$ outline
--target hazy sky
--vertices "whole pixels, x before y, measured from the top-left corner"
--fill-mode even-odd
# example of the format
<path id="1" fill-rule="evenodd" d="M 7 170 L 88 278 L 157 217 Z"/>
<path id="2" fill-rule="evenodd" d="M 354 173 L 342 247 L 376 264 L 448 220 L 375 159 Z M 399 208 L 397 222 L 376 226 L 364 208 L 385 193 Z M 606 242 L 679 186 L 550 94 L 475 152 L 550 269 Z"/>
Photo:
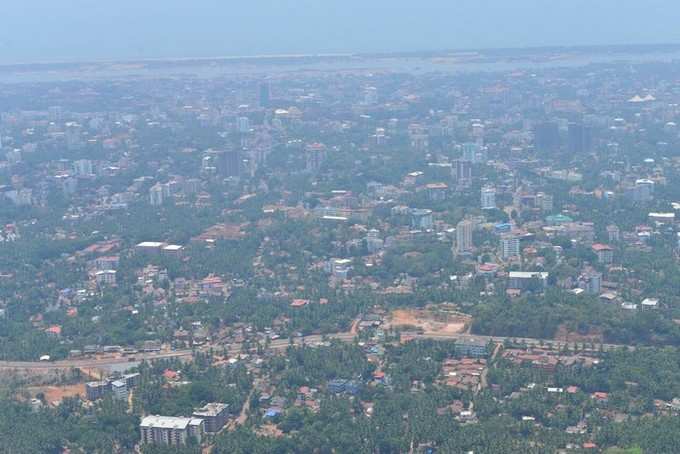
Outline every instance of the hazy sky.
<path id="1" fill-rule="evenodd" d="M 0 0 L 0 63 L 45 61 L 180 57 L 297 53 L 404 51 L 468 48 L 607 44 L 680 43 L 680 1 L 676 0 Z"/>

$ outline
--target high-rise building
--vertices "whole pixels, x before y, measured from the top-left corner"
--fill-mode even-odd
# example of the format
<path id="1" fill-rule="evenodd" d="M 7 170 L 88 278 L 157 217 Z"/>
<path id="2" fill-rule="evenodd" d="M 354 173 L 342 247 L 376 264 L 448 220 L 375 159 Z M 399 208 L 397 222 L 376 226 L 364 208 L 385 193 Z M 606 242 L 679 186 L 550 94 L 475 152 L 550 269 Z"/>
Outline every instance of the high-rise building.
<path id="1" fill-rule="evenodd" d="M 22 161 L 22 154 L 20 149 L 16 149 L 9 150 L 6 154 L 5 156 L 8 162 L 12 165 L 16 164 Z"/>
<path id="2" fill-rule="evenodd" d="M 73 162 L 74 172 L 77 176 L 89 176 L 93 174 L 93 165 L 91 160 L 85 159 L 80 159 L 82 160 L 77 160 Z"/>
<path id="3" fill-rule="evenodd" d="M 570 154 L 578 154 L 591 151 L 592 146 L 592 132 L 591 128 L 579 123 L 569 123 L 567 137 L 567 148 Z"/>
<path id="4" fill-rule="evenodd" d="M 197 178 L 189 178 L 184 180 L 182 189 L 185 195 L 192 195 L 198 193 L 201 187 L 201 180 Z"/>
<path id="5" fill-rule="evenodd" d="M 378 99 L 377 91 L 376 87 L 371 86 L 364 88 L 364 101 L 363 99 L 364 104 L 369 105 L 376 104 Z"/>
<path id="6" fill-rule="evenodd" d="M 455 161 L 455 173 L 456 179 L 459 185 L 467 185 L 471 183 L 472 179 L 472 162 L 470 161 L 460 159 Z"/>
<path id="7" fill-rule="evenodd" d="M 82 139 L 83 129 L 81 125 L 77 123 L 73 122 L 68 122 L 66 126 L 64 133 L 66 141 L 67 148 L 70 150 L 80 149 L 84 143 Z"/>
<path id="8" fill-rule="evenodd" d="M 366 239 L 365 239 L 368 252 L 372 254 L 377 252 L 382 249 L 383 249 L 384 245 L 384 241 L 379 237 L 379 231 L 375 229 L 371 229 L 367 234 Z"/>
<path id="9" fill-rule="evenodd" d="M 474 248 L 472 235 L 474 228 L 474 223 L 469 220 L 463 220 L 458 223 L 456 227 L 456 239 L 455 252 L 458 254 L 463 254 L 471 252 Z"/>
<path id="10" fill-rule="evenodd" d="M 629 197 L 635 202 L 648 202 L 653 199 L 655 183 L 651 180 L 647 179 L 639 179 L 635 181 L 635 185 L 629 192 Z"/>
<path id="11" fill-rule="evenodd" d="M 230 177 L 238 177 L 241 173 L 241 153 L 237 150 L 230 150 L 224 152 L 222 165 L 221 169 L 223 175 Z"/>
<path id="12" fill-rule="evenodd" d="M 580 276 L 580 280 L 579 285 L 586 293 L 593 294 L 599 294 L 601 291 L 602 278 L 602 274 L 591 268 L 589 268 Z"/>
<path id="13" fill-rule="evenodd" d="M 244 116 L 241 116 L 237 118 L 237 128 L 239 133 L 244 134 L 249 132 L 250 130 L 250 121 L 248 117 Z"/>
<path id="14" fill-rule="evenodd" d="M 433 228 L 433 223 L 432 210 L 426 209 L 412 209 L 411 212 L 411 225 L 414 229 L 429 230 Z"/>
<path id="15" fill-rule="evenodd" d="M 504 235 L 500 241 L 500 246 L 501 258 L 504 260 L 514 257 L 518 257 L 520 254 L 520 240 L 517 236 L 513 235 Z"/>
<path id="16" fill-rule="evenodd" d="M 207 161 L 208 165 L 214 167 L 219 174 L 225 177 L 238 177 L 241 172 L 241 153 L 237 150 L 208 150 L 206 153 L 206 157 L 210 157 L 210 161 Z M 204 161 L 201 165 L 205 165 Z"/>
<path id="17" fill-rule="evenodd" d="M 478 163 L 482 161 L 483 155 L 482 147 L 478 144 L 474 142 L 469 142 L 462 144 L 462 156 L 463 160 L 472 162 L 473 163 Z"/>
<path id="18" fill-rule="evenodd" d="M 606 229 L 607 234 L 609 243 L 610 242 L 618 242 L 620 239 L 620 230 L 618 226 L 612 224 L 607 226 Z"/>
<path id="19" fill-rule="evenodd" d="M 48 108 L 48 117 L 50 121 L 55 122 L 61 121 L 63 116 L 63 108 L 60 106 L 51 106 L 49 107 Z"/>
<path id="20" fill-rule="evenodd" d="M 538 192 L 535 197 L 535 207 L 540 209 L 545 212 L 551 212 L 553 209 L 553 196 L 542 192 Z"/>
<path id="21" fill-rule="evenodd" d="M 491 187 L 483 187 L 481 191 L 481 208 L 484 210 L 489 210 L 496 209 L 496 204 L 495 197 L 496 193 L 495 188 Z"/>
<path id="22" fill-rule="evenodd" d="M 261 107 L 266 108 L 270 107 L 271 97 L 270 90 L 270 86 L 269 82 L 265 81 L 260 84 L 259 89 L 259 102 Z"/>
<path id="23" fill-rule="evenodd" d="M 308 144 L 305 148 L 306 166 L 306 170 L 310 172 L 317 172 L 319 171 L 324 160 L 325 159 L 326 149 L 325 145 L 318 143 L 311 143 L 313 144 Z"/>
<path id="24" fill-rule="evenodd" d="M 558 150 L 560 145 L 560 139 L 558 126 L 556 122 L 549 121 L 536 124 L 534 131 L 534 143 L 535 149 L 539 152 L 553 152 Z"/>
<path id="25" fill-rule="evenodd" d="M 159 183 L 157 183 L 149 189 L 150 204 L 153 206 L 160 206 L 163 204 L 164 196 L 164 187 Z"/>
<path id="26" fill-rule="evenodd" d="M 410 138 L 411 146 L 414 150 L 421 151 L 427 151 L 429 146 L 429 137 L 427 133 L 423 132 L 415 132 L 417 133 L 410 134 Z"/>

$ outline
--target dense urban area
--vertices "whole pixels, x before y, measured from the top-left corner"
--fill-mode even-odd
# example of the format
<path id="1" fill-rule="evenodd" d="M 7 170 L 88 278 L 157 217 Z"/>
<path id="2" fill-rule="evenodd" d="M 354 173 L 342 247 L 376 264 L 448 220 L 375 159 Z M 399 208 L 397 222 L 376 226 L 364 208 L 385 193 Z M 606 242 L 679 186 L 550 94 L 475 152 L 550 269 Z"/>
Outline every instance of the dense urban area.
<path id="1" fill-rule="evenodd" d="M 0 89 L 0 452 L 189 454 L 274 453 L 674 453 L 680 442 L 680 177 L 680 61 L 546 64 L 555 55 L 523 56 L 525 63 L 507 70 L 473 53 L 424 56 L 421 71 L 374 67 L 305 68 L 306 61 L 267 61 L 268 70 L 231 72 L 222 61 L 208 78 L 188 73 L 163 77 L 160 62 L 153 75 L 3 82 Z M 436 67 L 458 61 L 490 66 L 484 71 L 443 71 Z M 143 63 L 131 63 L 127 71 L 142 71 Z M 513 61 L 511 53 L 493 58 Z"/>

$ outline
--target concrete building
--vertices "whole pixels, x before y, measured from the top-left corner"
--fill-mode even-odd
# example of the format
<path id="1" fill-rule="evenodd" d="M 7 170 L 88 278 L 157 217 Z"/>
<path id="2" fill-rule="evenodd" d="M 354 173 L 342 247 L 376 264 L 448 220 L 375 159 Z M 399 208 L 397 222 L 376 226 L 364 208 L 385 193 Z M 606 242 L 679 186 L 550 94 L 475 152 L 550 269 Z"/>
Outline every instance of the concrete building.
<path id="1" fill-rule="evenodd" d="M 89 176 L 93 175 L 93 165 L 91 160 L 85 159 L 80 159 L 82 160 L 77 160 L 73 162 L 74 172 L 76 176 Z"/>
<path id="2" fill-rule="evenodd" d="M 457 355 L 478 358 L 482 358 L 488 356 L 489 353 L 488 348 L 488 342 L 472 337 L 464 337 L 455 341 L 455 351 Z"/>
<path id="3" fill-rule="evenodd" d="M 205 432 L 212 433 L 219 432 L 226 423 L 229 415 L 228 409 L 230 405 L 221 403 L 209 403 L 201 408 L 194 411 L 193 417 L 203 419 L 205 427 Z"/>
<path id="4" fill-rule="evenodd" d="M 610 246 L 603 244 L 596 243 L 592 245 L 592 249 L 594 253 L 595 253 L 597 257 L 598 263 L 605 264 L 611 264 L 613 260 L 613 250 Z"/>
<path id="5" fill-rule="evenodd" d="M 85 384 L 86 398 L 91 401 L 103 398 L 108 392 L 110 388 L 108 381 L 94 381 L 92 382 L 88 382 Z"/>
<path id="6" fill-rule="evenodd" d="M 111 388 L 111 392 L 113 399 L 120 400 L 127 400 L 128 396 L 128 389 L 127 384 L 125 380 L 115 380 L 110 383 Z"/>
<path id="7" fill-rule="evenodd" d="M 117 271 L 109 269 L 105 270 L 96 271 L 94 275 L 97 285 L 102 286 L 110 286 L 116 284 L 116 279 Z"/>
<path id="8" fill-rule="evenodd" d="M 203 419 L 198 418 L 174 417 L 151 415 L 143 418 L 140 424 L 141 440 L 141 444 L 155 444 L 173 446 L 185 446 L 189 437 L 194 437 L 199 443 L 205 431 Z"/>
<path id="9" fill-rule="evenodd" d="M 337 258 L 329 260 L 326 264 L 326 271 L 332 274 L 334 278 L 341 279 L 347 279 L 349 273 L 352 268 L 352 259 L 345 259 Z"/>
<path id="10" fill-rule="evenodd" d="M 474 248 L 472 236 L 474 228 L 474 222 L 467 220 L 463 220 L 458 223 L 456 227 L 456 239 L 455 252 L 458 254 L 463 254 L 471 252 Z"/>
<path id="11" fill-rule="evenodd" d="M 237 118 L 237 129 L 239 133 L 244 134 L 249 132 L 250 130 L 250 121 L 248 117 L 242 116 Z"/>
<path id="12" fill-rule="evenodd" d="M 472 183 L 472 162 L 467 160 L 459 159 L 454 162 L 455 166 L 455 175 L 458 186 L 466 186 Z"/>
<path id="13" fill-rule="evenodd" d="M 580 276 L 579 283 L 579 288 L 583 289 L 587 293 L 596 295 L 601 293 L 602 278 L 602 274 L 598 272 L 593 269 L 588 269 Z"/>
<path id="14" fill-rule="evenodd" d="M 614 225 L 608 225 L 606 228 L 609 243 L 610 242 L 616 242 L 620 241 L 620 230 L 618 226 Z"/>
<path id="15" fill-rule="evenodd" d="M 505 235 L 501 237 L 500 244 L 500 251 L 502 260 L 507 260 L 511 258 L 520 256 L 520 240 L 518 236 L 512 235 Z"/>
<path id="16" fill-rule="evenodd" d="M 259 101 L 260 107 L 265 108 L 270 107 L 271 91 L 270 85 L 268 81 L 263 81 L 259 86 Z"/>
<path id="17" fill-rule="evenodd" d="M 151 206 L 162 206 L 164 199 L 164 190 L 163 186 L 159 183 L 157 183 L 149 189 L 149 198 Z"/>
<path id="18" fill-rule="evenodd" d="M 372 254 L 377 252 L 383 249 L 384 245 L 384 241 L 379 236 L 379 231 L 375 229 L 371 229 L 367 234 L 366 239 L 365 239 L 368 252 Z"/>
<path id="19" fill-rule="evenodd" d="M 549 273 L 545 272 L 534 272 L 510 271 L 508 277 L 508 289 L 527 290 L 543 290 L 547 285 Z"/>
<path id="20" fill-rule="evenodd" d="M 162 253 L 168 256 L 171 256 L 176 257 L 182 255 L 183 251 L 184 251 L 184 247 L 180 245 L 170 244 L 161 248 Z"/>
<path id="21" fill-rule="evenodd" d="M 568 124 L 567 139 L 567 149 L 570 154 L 578 154 L 590 152 L 592 147 L 592 129 L 588 126 L 578 123 L 573 122 Z"/>
<path id="22" fill-rule="evenodd" d="M 411 225 L 414 229 L 429 230 L 433 228 L 433 223 L 432 210 L 426 209 L 412 209 L 411 212 Z"/>
<path id="23" fill-rule="evenodd" d="M 149 241 L 144 241 L 136 245 L 134 249 L 135 253 L 152 255 L 161 254 L 162 248 L 166 246 L 166 243 L 161 242 Z"/>
<path id="24" fill-rule="evenodd" d="M 640 203 L 648 202 L 652 200 L 654 195 L 654 191 L 655 185 L 654 181 L 647 179 L 637 179 L 634 186 L 627 191 L 627 195 L 633 202 Z"/>
<path id="25" fill-rule="evenodd" d="M 646 298 L 642 300 L 641 305 L 642 310 L 645 310 L 658 309 L 659 305 L 659 300 L 656 298 Z"/>
<path id="26" fill-rule="evenodd" d="M 468 142 L 461 145 L 462 150 L 462 156 L 463 160 L 473 162 L 471 163 L 476 163 L 480 162 L 480 147 L 477 143 L 473 142 Z"/>
<path id="27" fill-rule="evenodd" d="M 538 192 L 535 197 L 535 207 L 545 212 L 551 212 L 553 209 L 553 196 L 542 192 Z"/>
<path id="28" fill-rule="evenodd" d="M 363 95 L 363 104 L 368 105 L 372 105 L 377 103 L 378 99 L 377 88 L 373 86 L 369 86 L 364 88 Z"/>
<path id="29" fill-rule="evenodd" d="M 326 148 L 324 144 L 318 143 L 308 144 L 305 148 L 305 154 L 306 170 L 309 172 L 315 173 L 319 171 L 325 159 L 326 153 Z"/>
<path id="30" fill-rule="evenodd" d="M 552 121 L 547 122 L 543 122 L 536 125 L 534 129 L 534 146 L 537 152 L 542 153 L 558 151 L 560 144 L 560 138 L 558 124 Z"/>
<path id="31" fill-rule="evenodd" d="M 428 200 L 435 202 L 441 201 L 446 199 L 448 194 L 448 186 L 444 183 L 431 183 L 426 185 Z"/>
<path id="32" fill-rule="evenodd" d="M 481 210 L 492 210 L 497 208 L 495 199 L 496 193 L 495 188 L 491 187 L 483 187 L 481 191 Z"/>
<path id="33" fill-rule="evenodd" d="M 141 373 L 133 373 L 115 377 L 110 377 L 104 380 L 85 383 L 86 398 L 91 401 L 103 398 L 107 395 L 111 394 L 113 398 L 123 400 L 127 399 L 129 390 L 139 385 L 141 381 Z M 91 354 L 99 349 L 92 346 L 86 346 L 84 349 L 86 353 Z"/>

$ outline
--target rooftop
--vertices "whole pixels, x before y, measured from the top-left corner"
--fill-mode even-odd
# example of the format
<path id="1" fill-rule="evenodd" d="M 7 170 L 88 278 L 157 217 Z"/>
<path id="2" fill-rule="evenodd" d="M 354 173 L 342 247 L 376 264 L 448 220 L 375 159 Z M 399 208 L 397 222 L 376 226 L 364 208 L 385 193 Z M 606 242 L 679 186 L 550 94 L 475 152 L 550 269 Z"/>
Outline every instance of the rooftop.
<path id="1" fill-rule="evenodd" d="M 150 415 L 143 418 L 140 424 L 140 427 L 172 429 L 185 429 L 190 425 L 200 424 L 201 420 L 197 418 L 181 417 L 175 417 L 154 415 Z"/>
<path id="2" fill-rule="evenodd" d="M 146 241 L 140 243 L 136 245 L 136 247 L 143 248 L 159 248 L 161 247 L 165 244 L 161 242 Z"/>
<path id="3" fill-rule="evenodd" d="M 199 417 L 209 417 L 216 416 L 226 410 L 229 406 L 228 404 L 220 403 L 208 403 L 201 408 L 194 411 L 193 415 Z"/>

